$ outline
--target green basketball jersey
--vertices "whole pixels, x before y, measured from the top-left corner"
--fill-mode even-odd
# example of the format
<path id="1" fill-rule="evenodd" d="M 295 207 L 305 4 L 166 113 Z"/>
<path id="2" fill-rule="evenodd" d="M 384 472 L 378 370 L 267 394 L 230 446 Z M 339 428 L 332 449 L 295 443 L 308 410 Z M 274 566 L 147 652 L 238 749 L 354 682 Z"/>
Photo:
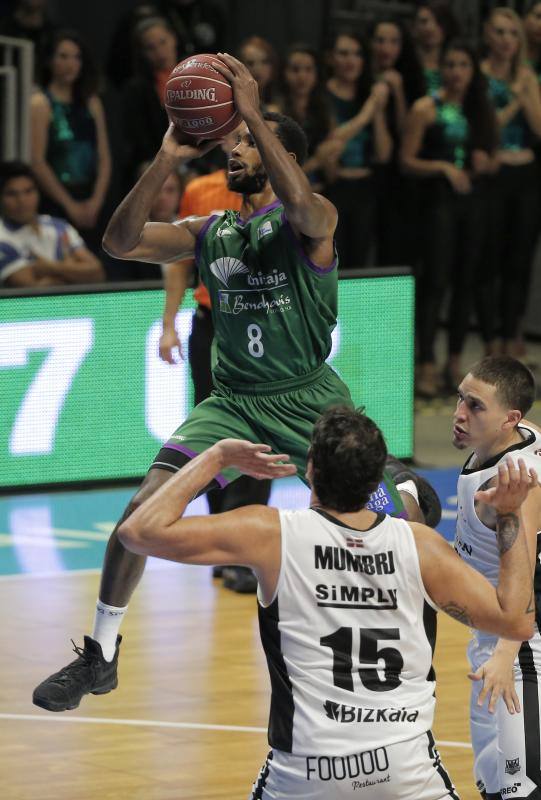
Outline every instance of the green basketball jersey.
<path id="1" fill-rule="evenodd" d="M 196 248 L 196 262 L 201 279 L 209 291 L 215 332 L 216 360 L 213 370 L 216 379 L 232 388 L 299 379 L 319 368 L 329 355 L 331 348 L 331 333 L 337 322 L 337 260 L 328 268 L 319 268 L 309 260 L 286 218 L 282 204 L 278 201 L 257 211 L 244 222 L 234 210 L 210 217 L 198 236 Z"/>

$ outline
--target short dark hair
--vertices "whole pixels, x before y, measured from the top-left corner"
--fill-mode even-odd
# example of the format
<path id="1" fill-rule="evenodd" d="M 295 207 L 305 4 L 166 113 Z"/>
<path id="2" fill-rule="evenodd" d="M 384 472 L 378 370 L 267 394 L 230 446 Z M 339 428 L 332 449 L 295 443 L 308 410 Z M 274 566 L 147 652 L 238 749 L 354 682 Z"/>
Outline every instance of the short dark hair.
<path id="1" fill-rule="evenodd" d="M 495 387 L 498 398 L 503 405 L 510 409 L 516 409 L 520 411 L 523 417 L 529 411 L 533 404 L 536 394 L 535 380 L 530 370 L 521 362 L 509 356 L 488 356 L 475 363 L 468 372 L 475 378 Z"/>
<path id="2" fill-rule="evenodd" d="M 33 181 L 37 188 L 37 183 L 35 175 L 33 171 L 29 165 L 22 161 L 16 160 L 0 162 L 0 194 L 2 194 L 6 185 L 10 180 L 21 177 L 25 177 Z"/>
<path id="3" fill-rule="evenodd" d="M 306 135 L 300 125 L 290 117 L 276 112 L 265 111 L 262 116 L 266 121 L 277 123 L 276 134 L 279 139 L 289 153 L 294 153 L 298 164 L 302 165 L 307 158 L 308 144 Z"/>
<path id="4" fill-rule="evenodd" d="M 355 410 L 345 406 L 336 406 L 326 411 L 315 424 L 312 435 L 309 456 L 312 462 L 312 484 L 319 501 L 328 508 L 342 512 L 358 511 L 366 505 L 371 494 L 377 487 L 382 477 L 387 455 L 387 448 L 382 433 L 375 423 L 363 413 L 363 409 Z"/>

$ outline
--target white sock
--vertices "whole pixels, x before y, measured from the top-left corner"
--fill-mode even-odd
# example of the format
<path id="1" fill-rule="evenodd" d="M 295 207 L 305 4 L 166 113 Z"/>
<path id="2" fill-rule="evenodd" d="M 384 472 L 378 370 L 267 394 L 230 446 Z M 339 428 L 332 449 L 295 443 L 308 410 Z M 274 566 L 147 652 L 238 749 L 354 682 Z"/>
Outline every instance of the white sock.
<path id="1" fill-rule="evenodd" d="M 109 606 L 98 599 L 96 609 L 92 638 L 101 644 L 104 659 L 109 662 L 113 660 L 115 653 L 117 637 L 123 617 L 128 607 L 129 606 L 121 607 Z"/>

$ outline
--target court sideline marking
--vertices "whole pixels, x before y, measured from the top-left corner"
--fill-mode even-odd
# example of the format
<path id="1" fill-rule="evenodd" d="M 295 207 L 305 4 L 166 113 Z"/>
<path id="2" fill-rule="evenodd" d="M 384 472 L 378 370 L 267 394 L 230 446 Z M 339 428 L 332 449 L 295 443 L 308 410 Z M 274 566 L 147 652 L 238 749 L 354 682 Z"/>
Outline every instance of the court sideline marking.
<path id="1" fill-rule="evenodd" d="M 267 733 L 267 728 L 258 727 L 178 722 L 171 722 L 167 721 L 111 718 L 86 717 L 72 716 L 53 717 L 49 715 L 0 713 L 0 719 L 19 721 L 66 723 L 97 724 L 120 725 L 140 727 L 155 727 L 190 730 L 223 731 L 243 733 Z M 436 743 L 440 746 L 471 749 L 471 743 L 440 740 Z"/>

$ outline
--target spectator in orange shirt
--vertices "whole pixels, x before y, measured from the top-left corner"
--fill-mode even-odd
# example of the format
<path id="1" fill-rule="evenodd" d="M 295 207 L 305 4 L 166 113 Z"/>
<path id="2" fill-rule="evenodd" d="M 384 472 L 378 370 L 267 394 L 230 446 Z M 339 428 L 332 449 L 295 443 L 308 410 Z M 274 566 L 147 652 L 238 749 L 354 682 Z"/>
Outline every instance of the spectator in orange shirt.
<path id="1" fill-rule="evenodd" d="M 214 334 L 208 290 L 200 282 L 193 295 L 198 305 L 194 314 L 188 348 L 188 356 L 194 388 L 194 398 L 196 405 L 209 396 L 213 388 L 211 372 L 211 350 Z M 229 209 L 240 211 L 242 196 L 227 189 L 226 168 L 220 168 L 213 172 L 194 179 L 186 187 L 180 204 L 179 217 L 204 216 Z M 160 341 L 160 358 L 169 363 L 174 363 L 174 349 L 182 357 L 181 344 L 175 326 L 175 317 L 193 273 L 194 260 L 185 260 L 164 265 L 164 280 L 166 296 L 163 318 L 163 331 Z M 270 494 L 271 481 L 259 481 L 244 475 L 223 490 L 217 490 L 206 493 L 210 513 L 221 513 L 250 504 L 267 504 Z M 212 574 L 216 577 L 223 575 L 225 587 L 241 593 L 251 593 L 256 591 L 257 583 L 252 571 L 246 567 L 233 566 L 223 568 L 215 567 Z M 227 155 L 233 145 L 233 135 L 226 138 L 222 148 Z"/>

